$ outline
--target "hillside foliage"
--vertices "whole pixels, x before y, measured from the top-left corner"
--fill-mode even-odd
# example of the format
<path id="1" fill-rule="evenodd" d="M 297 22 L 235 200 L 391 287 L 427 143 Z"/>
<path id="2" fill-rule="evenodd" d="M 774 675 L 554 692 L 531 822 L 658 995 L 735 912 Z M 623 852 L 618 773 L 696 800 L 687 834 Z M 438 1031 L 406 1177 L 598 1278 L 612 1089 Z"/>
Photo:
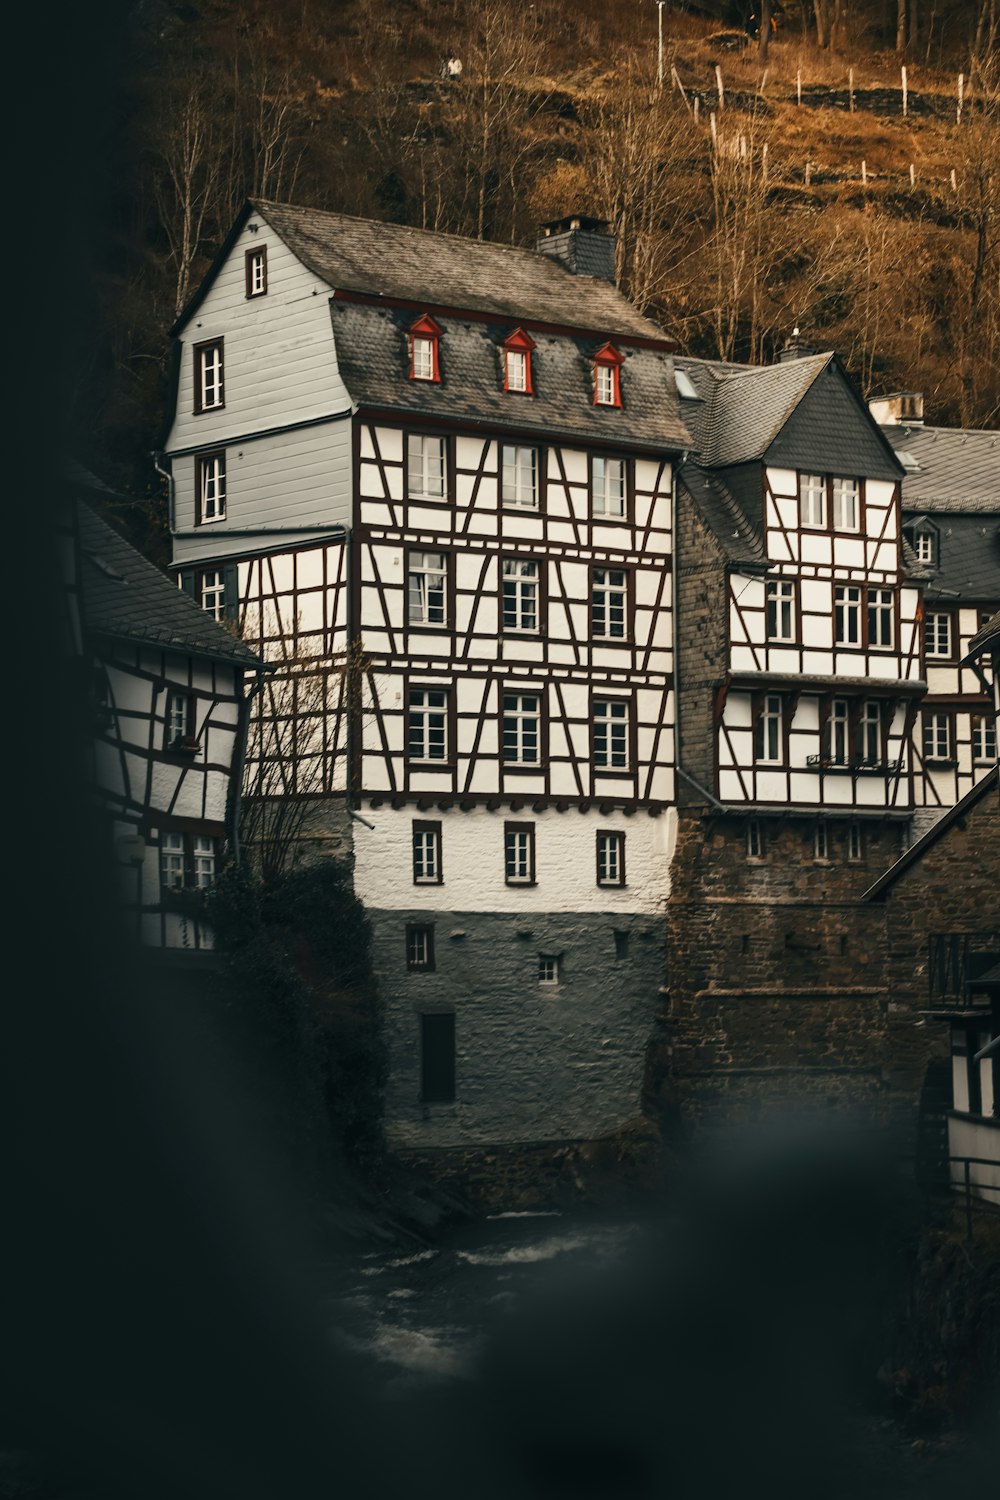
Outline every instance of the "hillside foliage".
<path id="1" fill-rule="evenodd" d="M 121 129 L 102 260 L 102 328 L 108 333 L 81 374 L 77 419 L 86 461 L 141 502 L 142 517 L 120 515 L 147 552 L 165 557 L 167 537 L 156 506 L 162 488 L 148 457 L 166 423 L 170 327 L 206 269 L 246 196 L 259 196 L 522 245 L 533 245 L 537 224 L 576 211 L 607 218 L 617 237 L 618 283 L 691 354 L 745 361 L 771 360 L 796 327 L 814 348 L 837 350 L 868 395 L 898 388 L 924 390 L 929 422 L 994 426 L 1000 409 L 1000 22 L 997 1 L 825 0 L 762 7 L 777 19 L 763 34 L 741 0 L 663 4 L 663 53 L 657 53 L 657 5 L 628 0 L 540 0 L 526 7 L 490 0 L 471 8 L 455 0 L 340 0 L 214 0 L 196 8 L 160 2 L 137 7 L 120 88 Z M 452 52 L 463 61 L 460 80 L 444 80 L 441 63 Z M 907 71 L 907 115 L 901 114 L 903 66 Z"/>

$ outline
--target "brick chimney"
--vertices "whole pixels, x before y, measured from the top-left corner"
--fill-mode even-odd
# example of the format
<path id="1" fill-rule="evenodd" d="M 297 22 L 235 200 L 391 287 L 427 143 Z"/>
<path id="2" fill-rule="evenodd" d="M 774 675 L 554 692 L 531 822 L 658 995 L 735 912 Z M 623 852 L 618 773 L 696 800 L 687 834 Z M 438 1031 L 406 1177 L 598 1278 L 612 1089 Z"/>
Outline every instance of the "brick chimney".
<path id="1" fill-rule="evenodd" d="M 789 340 L 781 350 L 778 356 L 779 362 L 786 362 L 797 359 L 808 357 L 816 353 L 815 349 L 801 342 L 799 328 L 795 327 Z"/>
<path id="2" fill-rule="evenodd" d="M 615 237 L 606 233 L 608 221 L 582 215 L 573 215 L 540 225 L 536 247 L 538 253 L 551 256 L 559 261 L 571 273 L 594 277 L 615 283 Z"/>

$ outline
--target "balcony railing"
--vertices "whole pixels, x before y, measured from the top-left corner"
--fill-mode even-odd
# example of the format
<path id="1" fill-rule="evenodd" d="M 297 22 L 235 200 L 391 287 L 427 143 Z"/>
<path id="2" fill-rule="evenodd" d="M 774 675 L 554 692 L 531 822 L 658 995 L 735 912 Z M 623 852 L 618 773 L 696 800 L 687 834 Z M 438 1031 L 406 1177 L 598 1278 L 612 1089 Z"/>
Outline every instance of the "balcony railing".
<path id="1" fill-rule="evenodd" d="M 841 760 L 820 754 L 806 756 L 806 765 L 810 768 L 821 768 L 825 773 L 838 774 L 860 774 L 888 776 L 902 770 L 903 758 L 887 760 L 856 756 Z"/>

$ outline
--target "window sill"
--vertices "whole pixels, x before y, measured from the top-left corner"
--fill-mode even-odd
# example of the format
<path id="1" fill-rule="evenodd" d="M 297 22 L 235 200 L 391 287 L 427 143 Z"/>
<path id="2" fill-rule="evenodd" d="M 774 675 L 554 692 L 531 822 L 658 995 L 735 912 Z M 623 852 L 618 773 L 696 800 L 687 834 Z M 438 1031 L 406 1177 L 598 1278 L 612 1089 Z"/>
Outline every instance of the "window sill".
<path id="1" fill-rule="evenodd" d="M 201 748 L 199 741 L 184 741 L 171 742 L 165 748 L 165 753 L 181 758 L 193 758 L 198 755 Z"/>
<path id="2" fill-rule="evenodd" d="M 517 887 L 521 888 L 528 887 L 533 887 L 537 885 L 536 879 L 524 880 L 505 878 L 505 885 L 509 887 Z"/>

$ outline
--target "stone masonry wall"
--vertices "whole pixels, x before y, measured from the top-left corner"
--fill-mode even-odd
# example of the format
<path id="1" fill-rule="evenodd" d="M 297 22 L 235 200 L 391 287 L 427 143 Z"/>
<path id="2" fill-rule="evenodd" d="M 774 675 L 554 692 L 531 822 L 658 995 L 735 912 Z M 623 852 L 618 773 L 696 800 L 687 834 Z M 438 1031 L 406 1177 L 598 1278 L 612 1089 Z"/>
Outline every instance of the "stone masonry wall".
<path id="1" fill-rule="evenodd" d="M 678 628 L 676 674 L 679 690 L 678 764 L 704 787 L 711 790 L 714 778 L 713 684 L 724 672 L 727 660 L 727 638 L 728 604 L 726 594 L 726 577 L 717 543 L 700 519 L 691 500 L 682 491 L 678 508 L 677 531 L 678 560 L 676 605 Z M 678 806 L 683 808 L 699 797 L 681 776 L 677 783 Z"/>
<path id="2" fill-rule="evenodd" d="M 650 1103 L 677 1110 L 690 1126 L 729 1125 L 782 1108 L 821 1110 L 842 1106 L 886 1120 L 894 1114 L 886 1078 L 889 1037 L 884 913 L 858 898 L 901 852 L 902 824 L 871 820 L 863 823 L 863 858 L 847 860 L 847 821 L 828 820 L 829 859 L 814 859 L 812 816 L 760 818 L 765 854 L 762 860 L 747 859 L 745 819 L 707 813 L 680 817 L 672 896 L 667 909 L 667 998 L 646 1081 Z"/>

